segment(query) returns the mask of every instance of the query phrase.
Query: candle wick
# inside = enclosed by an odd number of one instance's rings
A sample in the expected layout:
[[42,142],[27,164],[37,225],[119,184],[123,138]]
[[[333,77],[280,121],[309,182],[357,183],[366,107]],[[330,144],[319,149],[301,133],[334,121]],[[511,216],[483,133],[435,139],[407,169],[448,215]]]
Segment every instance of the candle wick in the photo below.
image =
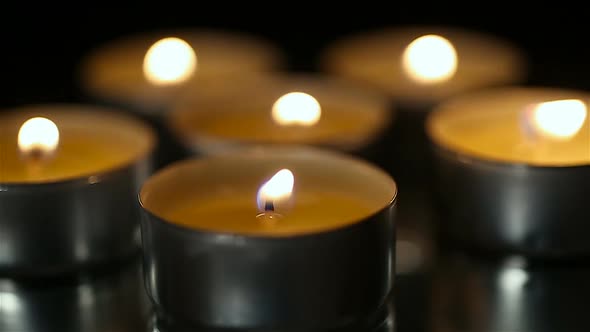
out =
[[267,200],[264,204],[264,212],[262,212],[257,215],[257,219],[261,220],[264,224],[268,224],[270,225],[274,224],[277,220],[282,218],[282,215],[276,212],[275,211],[274,202],[271,200]]

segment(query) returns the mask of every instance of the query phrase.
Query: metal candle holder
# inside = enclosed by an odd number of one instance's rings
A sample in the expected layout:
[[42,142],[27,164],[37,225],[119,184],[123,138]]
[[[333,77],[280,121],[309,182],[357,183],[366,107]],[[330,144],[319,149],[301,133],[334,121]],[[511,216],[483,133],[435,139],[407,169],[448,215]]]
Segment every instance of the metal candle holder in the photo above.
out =
[[[148,293],[161,320],[171,325],[191,327],[254,329],[261,330],[342,330],[359,324],[387,305],[393,286],[395,243],[394,223],[395,197],[390,197],[389,203],[375,213],[350,225],[327,231],[277,237],[257,235],[247,235],[210,231],[177,225],[165,220],[151,212],[144,199],[156,190],[156,186],[144,187],[140,196],[144,210],[142,229],[145,277]],[[268,154],[258,154],[261,164],[286,160],[305,160],[306,168],[313,171],[328,167],[341,160],[352,169],[367,169],[365,164],[331,152],[291,148],[275,149]],[[370,178],[388,178],[387,174],[370,169]],[[174,173],[175,164],[150,178]],[[257,155],[242,152],[239,156],[250,159]],[[177,167],[190,167],[192,162],[204,161],[186,161]],[[238,156],[229,163],[240,165]]]

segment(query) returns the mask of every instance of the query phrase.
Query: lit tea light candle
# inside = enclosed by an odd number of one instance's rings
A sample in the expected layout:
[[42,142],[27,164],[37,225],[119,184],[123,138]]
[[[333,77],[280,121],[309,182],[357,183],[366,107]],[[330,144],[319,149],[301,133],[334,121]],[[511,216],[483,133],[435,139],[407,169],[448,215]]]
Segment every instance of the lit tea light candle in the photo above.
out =
[[30,275],[66,272],[84,266],[94,265],[120,259],[137,251],[138,245],[133,241],[138,224],[138,211],[134,203],[139,183],[148,175],[150,153],[154,144],[154,138],[150,129],[132,119],[98,108],[70,105],[46,105],[20,108],[0,115],[0,197],[3,203],[0,207],[0,274],[25,274]]
[[590,193],[590,126],[587,107],[590,95],[575,91],[527,88],[507,88],[482,92],[453,99],[441,105],[428,121],[428,131],[437,148],[437,158],[440,165],[440,179],[444,192],[443,201],[448,223],[444,228],[453,237],[464,243],[491,250],[501,250],[549,257],[588,254],[590,249],[584,236],[589,227],[587,222],[590,218],[585,199]]
[[459,93],[484,87],[517,82],[524,78],[525,67],[522,54],[513,46],[504,41],[481,33],[441,27],[408,27],[382,30],[347,38],[333,44],[325,53],[322,59],[324,70],[352,79],[364,82],[389,93],[394,98],[394,102],[402,104],[432,104]]
[[271,71],[280,67],[283,61],[281,53],[274,47],[261,39],[236,33],[196,30],[184,30],[146,34],[113,41],[92,52],[81,65],[82,85],[88,94],[98,99],[130,107],[135,111],[155,115],[161,114],[185,91],[192,91],[204,86],[211,90],[213,85],[222,87],[222,83],[235,76],[240,76],[254,73]]
[[335,43],[327,49],[322,58],[322,66],[326,71],[345,78],[365,83],[390,95],[397,112],[396,120],[393,127],[389,129],[390,135],[382,143],[382,155],[390,154],[391,160],[380,161],[391,171],[402,186],[413,188],[427,177],[430,160],[428,140],[424,130],[424,121],[431,108],[444,99],[469,91],[492,86],[517,83],[524,79],[525,65],[522,54],[514,47],[505,41],[480,33],[441,27],[407,27],[387,29],[350,37]]
[[394,223],[392,215],[396,194],[395,184],[387,174],[363,161],[333,152],[293,147],[276,147],[259,149],[247,149],[221,155],[176,163],[157,173],[146,182],[141,190],[140,199],[146,215],[142,223],[142,231],[147,289],[158,311],[181,326],[207,326],[221,328],[275,328],[296,327],[304,330],[333,328],[357,323],[384,305],[391,291],[394,265]]
[[391,114],[387,109],[386,100],[381,96],[346,83],[321,77],[297,75],[260,75],[246,79],[237,80],[227,86],[223,93],[209,91],[205,89],[193,92],[169,114],[168,123],[172,131],[192,153],[213,154],[245,146],[283,144],[299,144],[324,146],[341,150],[358,152],[366,148],[379,137],[391,118]]
[[265,41],[249,36],[236,33],[196,30],[185,30],[156,33],[136,36],[111,42],[92,52],[81,65],[82,88],[93,98],[107,104],[112,104],[140,115],[158,130],[159,142],[155,155],[156,167],[159,168],[167,164],[185,157],[184,151],[164,125],[162,119],[167,112],[181,96],[203,89],[224,91],[224,86],[235,77],[239,77],[276,70],[283,62],[281,53],[274,47]]

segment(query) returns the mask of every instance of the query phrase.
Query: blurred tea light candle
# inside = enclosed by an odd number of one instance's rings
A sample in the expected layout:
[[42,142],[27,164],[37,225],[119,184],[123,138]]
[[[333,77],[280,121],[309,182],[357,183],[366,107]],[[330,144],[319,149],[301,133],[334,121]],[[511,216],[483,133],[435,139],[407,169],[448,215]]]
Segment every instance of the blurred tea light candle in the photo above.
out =
[[505,88],[471,94],[452,99],[438,107],[428,120],[428,133],[438,149],[438,158],[446,208],[451,215],[449,231],[456,237],[485,246],[537,254],[558,255],[590,253],[590,248],[584,235],[589,229],[590,213],[586,207],[590,191],[590,122],[588,118],[589,93],[554,89],[526,88]]
[[201,30],[183,30],[179,31],[164,31],[116,40],[106,44],[92,52],[81,65],[82,87],[92,96],[98,99],[131,107],[136,111],[154,114],[161,112],[174,101],[185,90],[192,91],[201,86],[207,86],[210,90],[217,80],[222,82],[232,77],[275,70],[284,62],[281,54],[276,48],[264,41],[250,36],[228,32]]
[[137,226],[138,211],[133,202],[140,181],[149,174],[149,157],[155,141],[151,130],[135,120],[119,114],[115,111],[81,105],[40,105],[20,108],[0,114],[0,199],[3,203],[0,207],[0,248],[0,274],[7,271],[30,274],[55,272],[62,272],[83,265],[117,259],[137,249],[133,246],[134,230]]
[[194,152],[208,154],[223,152],[229,149],[250,145],[299,144],[324,146],[349,151],[361,150],[378,138],[391,119],[391,115],[389,111],[384,97],[351,84],[320,76],[288,74],[276,74],[274,75],[258,75],[228,82],[224,90],[196,90],[179,103],[175,109],[169,113],[168,124],[184,145]]
[[[541,166],[569,166],[590,164],[590,126],[587,120],[588,116],[587,106],[590,99],[586,94],[557,90],[522,89],[504,89],[486,94],[480,93],[463,97],[457,103],[449,103],[441,107],[444,111],[433,115],[429,123],[429,130],[436,142],[455,151],[461,152],[479,158],[500,162]],[[484,100],[486,96],[499,98],[495,100]]]
[[[392,286],[394,254],[393,210],[396,196],[395,183],[386,173],[365,162],[339,153],[300,147],[283,146],[239,150],[220,155],[175,163],[157,173],[144,184],[139,198],[146,215],[142,223],[142,230],[147,286],[153,302],[165,316],[188,326],[198,323],[220,328],[257,327],[284,328],[297,325],[304,330],[341,326],[342,322],[355,322],[376,311],[387,299]],[[270,307],[283,314],[277,316],[264,314]]]
[[322,59],[324,69],[337,75],[369,84],[390,94],[396,103],[426,105],[434,103],[458,93],[485,87],[518,82],[524,78],[525,64],[519,51],[506,42],[484,34],[456,29],[440,27],[409,27],[386,29],[347,38],[335,43],[327,49]]

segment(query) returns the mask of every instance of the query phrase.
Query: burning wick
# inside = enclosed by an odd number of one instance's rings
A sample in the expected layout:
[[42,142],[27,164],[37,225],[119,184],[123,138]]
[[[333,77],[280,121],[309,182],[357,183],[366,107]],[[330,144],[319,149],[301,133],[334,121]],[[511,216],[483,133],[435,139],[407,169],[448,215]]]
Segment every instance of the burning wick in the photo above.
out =
[[144,58],[143,68],[146,79],[151,83],[157,85],[172,85],[182,83],[190,79],[196,70],[197,64],[197,58],[194,50],[187,42],[179,38],[169,37],[160,40],[151,46],[147,52]]
[[272,111],[272,117],[276,124],[287,126],[299,126],[308,127],[316,124],[320,120],[321,114],[321,107],[318,101],[312,96],[306,93],[300,92],[291,92],[282,96],[273,104]]
[[19,151],[24,158],[36,162],[48,159],[54,155],[59,143],[59,131],[55,123],[48,119],[41,117],[35,117],[24,122],[19,131],[18,136],[18,147]]
[[558,100],[545,102],[534,105],[525,111],[524,128],[526,134],[534,138],[541,137],[555,141],[568,141],[578,133],[583,126],[587,116],[587,109],[585,103],[580,100],[574,99],[568,99],[564,100]]
[[273,177],[264,183],[260,188],[257,195],[257,202],[259,213],[256,218],[266,222],[271,222],[283,217],[280,213],[276,211],[278,206],[283,205],[289,205],[294,183],[294,175],[289,169],[282,169],[276,173]]
[[409,44],[405,50],[402,57],[402,65],[405,72],[411,79],[420,84],[433,84],[447,81],[453,77],[456,72],[458,59],[457,53],[452,43],[447,39],[441,36],[435,35],[426,35],[416,39]]

